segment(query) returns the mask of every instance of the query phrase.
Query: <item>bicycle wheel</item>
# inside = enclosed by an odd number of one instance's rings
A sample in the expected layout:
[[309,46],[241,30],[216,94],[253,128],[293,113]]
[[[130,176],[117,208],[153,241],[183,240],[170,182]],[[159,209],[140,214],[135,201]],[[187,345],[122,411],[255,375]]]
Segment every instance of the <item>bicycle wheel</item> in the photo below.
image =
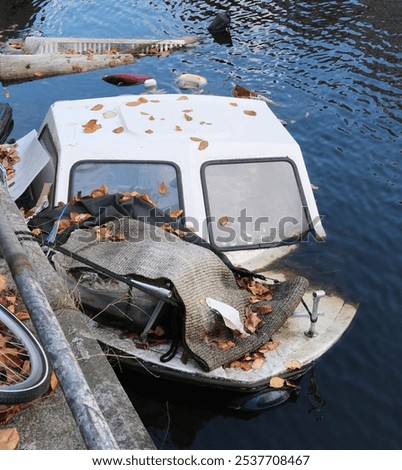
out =
[[7,404],[25,403],[36,399],[48,390],[50,378],[50,367],[44,350],[28,328],[15,316],[8,310],[4,306],[0,305],[0,403]]

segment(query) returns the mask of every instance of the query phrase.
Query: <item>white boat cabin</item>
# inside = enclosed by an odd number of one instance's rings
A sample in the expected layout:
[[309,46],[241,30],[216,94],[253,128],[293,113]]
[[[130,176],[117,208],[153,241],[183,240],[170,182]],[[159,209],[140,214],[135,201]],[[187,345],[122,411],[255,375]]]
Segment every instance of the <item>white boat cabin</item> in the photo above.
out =
[[320,240],[325,236],[300,147],[264,101],[201,95],[156,94],[151,95],[135,95],[57,102],[51,106],[36,138],[45,150],[46,158],[32,185],[34,198],[38,197],[45,183],[53,183],[49,204],[55,205],[60,201],[66,202],[74,196],[87,194],[104,184],[110,193],[137,192],[148,195],[161,210],[183,210],[183,221],[199,235],[223,251],[258,250],[291,242],[310,233]]

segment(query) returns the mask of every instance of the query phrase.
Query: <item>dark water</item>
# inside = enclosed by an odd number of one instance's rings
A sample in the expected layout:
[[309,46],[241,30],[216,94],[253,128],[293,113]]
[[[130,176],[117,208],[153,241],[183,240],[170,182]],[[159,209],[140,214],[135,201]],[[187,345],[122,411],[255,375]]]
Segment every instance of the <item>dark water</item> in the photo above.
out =
[[[151,74],[167,92],[176,92],[174,81],[181,72],[198,73],[208,78],[205,93],[229,95],[237,83],[270,97],[275,103],[272,108],[279,118],[288,122],[288,129],[301,145],[312,182],[320,188],[315,193],[328,236],[326,244],[308,243],[285,262],[283,268],[305,273],[324,286],[332,286],[350,300],[361,302],[358,314],[351,328],[338,344],[315,364],[313,377],[304,378],[300,395],[284,405],[256,414],[239,414],[225,409],[223,395],[186,387],[181,388],[135,375],[125,382],[135,404],[157,446],[166,449],[402,449],[402,443],[402,380],[399,366],[402,352],[402,149],[401,140],[402,62],[401,45],[402,1],[247,1],[104,1],[55,1],[1,2],[3,39],[25,35],[166,38],[197,34],[203,37],[202,43],[188,52],[176,52],[165,58],[149,57],[141,59],[134,65],[114,70]],[[52,101],[143,91],[139,88],[121,89],[101,81],[104,70],[85,74],[47,79],[7,87],[0,98],[13,106],[16,124],[13,137],[18,138],[39,125]],[[220,44],[209,35],[206,28],[218,12],[228,8],[232,14],[231,42]],[[324,403],[314,399],[309,390],[309,379],[315,379]]]

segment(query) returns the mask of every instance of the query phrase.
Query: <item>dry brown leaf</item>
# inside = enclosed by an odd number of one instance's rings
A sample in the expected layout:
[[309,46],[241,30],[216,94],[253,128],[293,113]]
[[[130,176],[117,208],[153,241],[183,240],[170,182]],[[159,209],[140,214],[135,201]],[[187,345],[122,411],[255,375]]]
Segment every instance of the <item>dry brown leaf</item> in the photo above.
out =
[[147,99],[144,97],[139,97],[138,101],[141,103],[148,103],[148,99]]
[[16,427],[2,429],[0,429],[0,450],[15,450],[19,443],[20,439],[20,437]]
[[170,211],[170,217],[175,218],[176,218],[180,217],[183,213],[184,211],[181,209],[177,209],[179,210]]
[[53,371],[50,378],[50,383],[49,387],[50,391],[54,391],[56,388],[58,384],[58,380],[56,375]]
[[261,369],[266,361],[265,360],[263,357],[257,357],[252,363],[252,369],[257,370],[257,369]]
[[279,342],[278,342],[271,341],[266,343],[258,349],[259,352],[264,354],[267,352],[269,352],[274,350],[278,348],[280,344]]
[[30,316],[28,312],[26,311],[17,311],[15,314],[15,315],[19,320],[24,321],[29,320],[30,318]]
[[238,105],[238,103],[234,102],[230,102],[229,105],[235,107],[239,106]]
[[222,226],[226,226],[228,224],[229,220],[227,216],[223,216],[219,218],[218,223],[218,224]]
[[232,349],[235,345],[235,343],[234,342],[229,340],[230,341],[218,341],[217,343],[217,347],[222,350],[228,350]]
[[181,96],[176,100],[184,100],[182,101],[186,100],[190,100],[189,99],[187,96],[183,95]]
[[272,377],[269,383],[270,387],[275,388],[281,388],[285,385],[285,381],[283,378],[279,377]]
[[255,116],[258,114],[253,110],[245,110],[242,112],[246,115],[251,116]]
[[184,117],[187,121],[192,121],[193,119],[193,117],[186,113],[185,112]]
[[286,368],[291,371],[300,369],[302,366],[302,364],[297,360],[290,360],[286,362],[285,365]]
[[35,72],[34,75],[35,77],[40,78],[44,76],[45,75],[44,72],[38,71],[39,72]]
[[272,305],[268,304],[264,304],[266,305],[262,305],[258,307],[257,308],[258,315],[259,314],[265,315],[272,312]]
[[86,124],[82,125],[84,134],[85,133],[93,133],[98,130],[102,128],[103,127],[99,124],[98,124],[96,119],[90,119]]
[[42,232],[43,231],[39,228],[34,228],[32,231],[33,234],[36,235],[40,235]]
[[151,129],[147,129],[145,132],[145,133],[150,134],[154,133],[155,132]]
[[168,191],[168,187],[166,183],[164,182],[163,182],[159,185],[158,190],[158,192],[162,195],[166,194]]
[[159,337],[163,336],[165,333],[165,331],[163,327],[159,325],[157,326],[156,326],[154,330],[154,334]]
[[4,274],[0,274],[0,291],[6,290],[7,288],[7,276]]
[[112,132],[116,134],[119,134],[124,132],[124,127],[120,126],[121,127],[118,127],[114,129],[113,130]]
[[57,233],[59,234],[75,222],[72,221],[67,219],[61,219],[59,222],[58,229]]
[[193,112],[193,109],[184,109],[186,110],[182,110],[182,112],[186,113],[190,113]]
[[98,104],[96,105],[90,109],[92,110],[90,111],[98,111],[102,109],[103,109],[103,105],[102,104]]
[[202,142],[203,139],[196,137],[190,137],[190,141],[191,140],[195,142]]
[[230,365],[230,367],[236,368],[240,368],[245,371],[248,371],[252,369],[252,365],[249,362],[245,361],[233,361]]
[[262,321],[258,316],[257,312],[252,311],[250,308],[246,307],[246,319],[244,323],[245,328],[251,333],[254,333],[261,322]]
[[176,125],[175,127],[175,131],[180,132],[183,130],[179,125]]
[[205,150],[208,146],[209,145],[208,141],[204,140],[202,140],[199,145],[198,147],[198,151],[199,149],[200,151]]

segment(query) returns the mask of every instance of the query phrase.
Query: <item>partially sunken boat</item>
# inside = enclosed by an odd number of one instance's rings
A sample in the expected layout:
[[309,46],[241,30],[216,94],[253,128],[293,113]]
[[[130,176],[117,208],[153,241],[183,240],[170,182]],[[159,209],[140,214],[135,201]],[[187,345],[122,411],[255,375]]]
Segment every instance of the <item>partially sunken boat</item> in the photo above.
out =
[[[291,277],[270,273],[270,265],[297,248],[310,236],[321,241],[325,235],[300,147],[263,100],[200,95],[151,94],[57,102],[49,110],[39,131],[33,131],[18,144],[20,161],[15,165],[15,182],[10,180],[9,191],[17,201],[28,196],[36,203],[27,214],[30,227],[45,246],[52,247],[54,266],[80,298],[92,335],[124,363],[142,372],[195,384],[251,394],[259,393],[261,408],[285,400],[293,389],[295,380],[310,368],[311,364],[335,344],[348,328],[357,309],[337,295],[325,295],[326,285],[312,291],[307,278],[300,276]],[[30,177],[16,181],[25,164],[30,170]]]

